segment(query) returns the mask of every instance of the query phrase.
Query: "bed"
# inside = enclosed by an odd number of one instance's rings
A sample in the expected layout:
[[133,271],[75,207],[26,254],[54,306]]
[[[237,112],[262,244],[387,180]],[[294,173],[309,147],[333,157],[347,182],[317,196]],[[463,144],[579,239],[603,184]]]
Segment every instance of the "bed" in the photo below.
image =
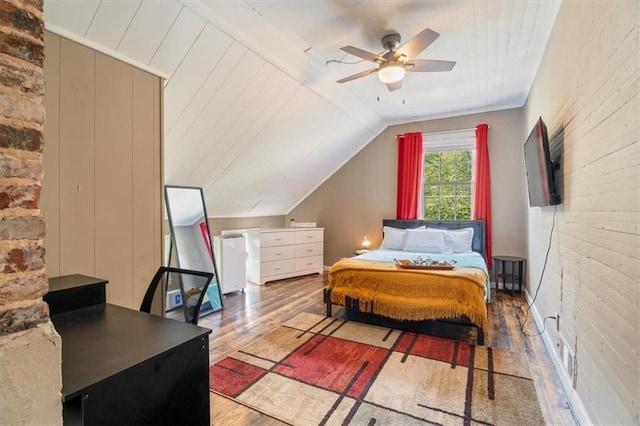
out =
[[[487,326],[487,303],[490,299],[490,282],[485,260],[485,225],[483,221],[435,221],[383,219],[384,240],[381,248],[352,258],[341,259],[332,266],[329,272],[329,281],[324,290],[324,299],[327,309],[327,316],[332,316],[332,305],[345,306],[347,318],[390,327],[441,335],[441,330],[457,327],[476,329],[477,344],[484,344],[484,331]],[[448,270],[427,268],[408,269],[398,266],[396,260],[425,260],[451,263],[454,267]]]

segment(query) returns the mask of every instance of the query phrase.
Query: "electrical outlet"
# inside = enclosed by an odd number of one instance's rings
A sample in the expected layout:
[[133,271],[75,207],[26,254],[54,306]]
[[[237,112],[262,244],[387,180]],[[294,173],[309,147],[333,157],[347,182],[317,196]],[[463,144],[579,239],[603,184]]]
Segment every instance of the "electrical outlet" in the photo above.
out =
[[556,327],[556,331],[560,332],[560,316],[558,312],[555,313]]

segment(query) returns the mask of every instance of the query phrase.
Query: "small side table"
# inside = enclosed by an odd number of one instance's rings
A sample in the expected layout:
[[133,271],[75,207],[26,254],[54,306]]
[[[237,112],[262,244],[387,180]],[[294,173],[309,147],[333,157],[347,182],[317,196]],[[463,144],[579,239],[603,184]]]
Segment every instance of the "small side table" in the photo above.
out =
[[[495,272],[496,282],[496,290],[499,291],[499,282],[502,278],[503,286],[503,290],[512,293],[516,291],[521,294],[524,283],[524,278],[526,271],[526,259],[514,256],[493,256],[493,268]],[[515,288],[517,283],[517,291]],[[510,286],[507,285],[509,282]]]

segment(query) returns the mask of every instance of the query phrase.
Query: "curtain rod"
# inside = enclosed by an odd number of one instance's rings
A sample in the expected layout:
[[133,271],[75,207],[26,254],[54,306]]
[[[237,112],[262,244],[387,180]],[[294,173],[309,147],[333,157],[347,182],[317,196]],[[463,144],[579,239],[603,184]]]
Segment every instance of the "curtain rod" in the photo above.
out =
[[[471,131],[475,131],[476,129],[475,127],[473,128],[462,129],[445,131],[435,132],[422,132],[422,135],[441,135],[445,134],[458,133]],[[397,138],[404,135],[396,135],[396,139]],[[492,126],[488,126],[489,129]]]
[[422,132],[423,135],[438,135],[456,133],[460,133],[464,132],[475,131],[476,130],[475,126],[474,128],[462,129],[445,131],[435,132]]

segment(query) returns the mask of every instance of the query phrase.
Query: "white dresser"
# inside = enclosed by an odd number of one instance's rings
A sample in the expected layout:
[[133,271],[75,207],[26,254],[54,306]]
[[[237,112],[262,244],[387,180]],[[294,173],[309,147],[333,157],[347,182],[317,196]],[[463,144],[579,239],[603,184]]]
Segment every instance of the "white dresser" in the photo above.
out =
[[323,272],[323,240],[324,228],[279,228],[275,229],[247,230],[247,247],[248,251],[247,276],[248,281],[262,285],[270,281]]

